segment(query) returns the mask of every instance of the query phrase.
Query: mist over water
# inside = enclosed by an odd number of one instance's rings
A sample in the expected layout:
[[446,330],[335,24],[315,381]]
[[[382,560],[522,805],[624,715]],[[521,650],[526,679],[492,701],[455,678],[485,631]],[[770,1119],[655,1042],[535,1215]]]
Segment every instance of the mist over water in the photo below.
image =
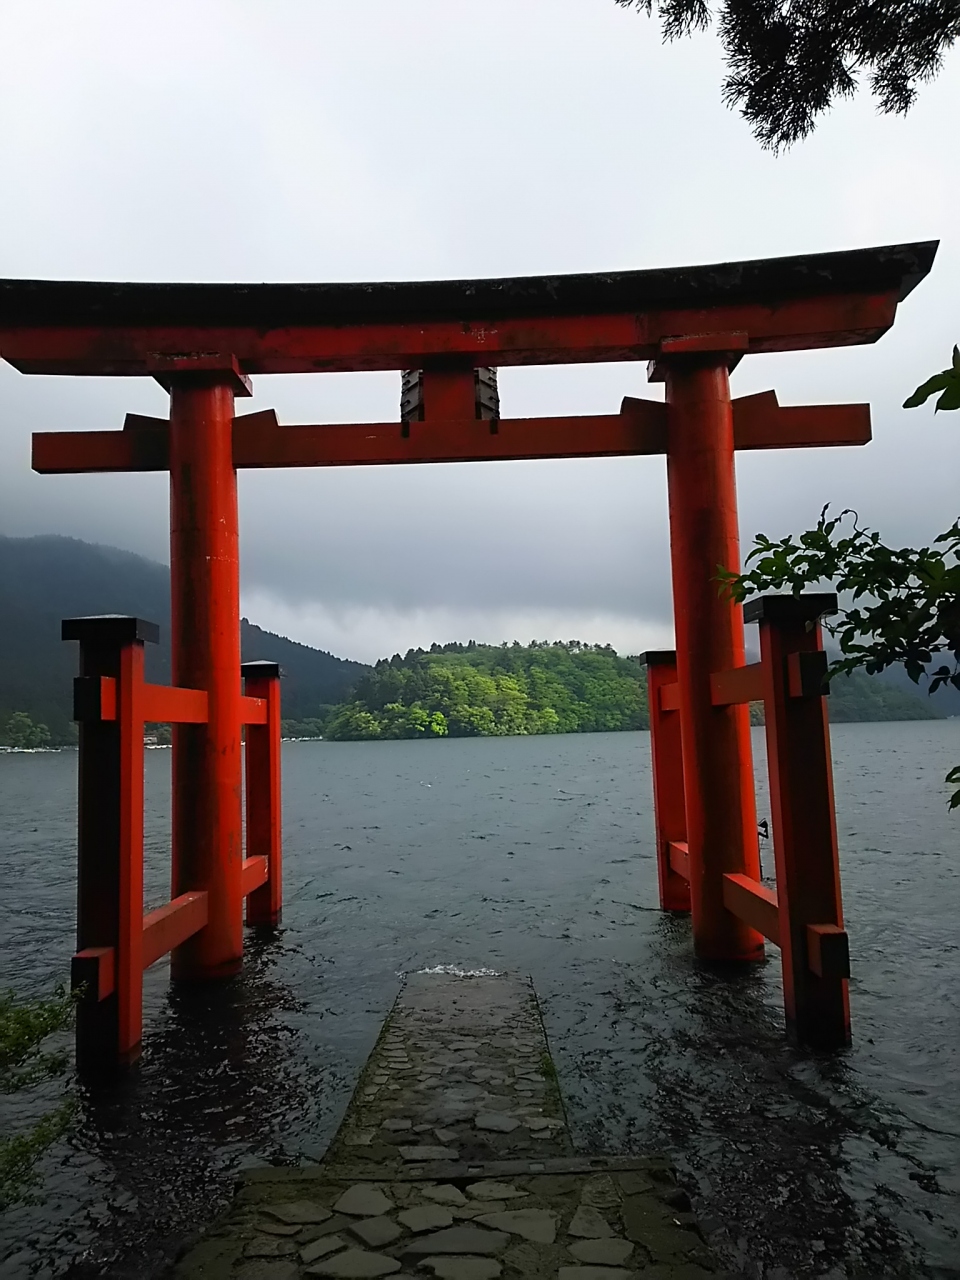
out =
[[[937,721],[832,728],[845,907],[851,938],[854,1047],[844,1055],[818,1056],[791,1048],[783,1038],[778,952],[747,973],[722,973],[692,962],[688,921],[658,912],[647,733],[383,743],[288,743],[284,749],[285,926],[275,936],[250,937],[244,974],[221,988],[174,991],[162,963],[146,974],[144,1057],[125,1085],[103,1096],[82,1095],[78,1127],[44,1162],[45,1200],[0,1217],[0,1276],[146,1276],[160,1273],[184,1239],[227,1202],[236,1170],[246,1164],[320,1159],[405,972],[439,965],[529,972],[537,989],[576,1140],[585,1150],[670,1152],[705,1218],[724,1224],[731,1248],[760,1275],[960,1276],[957,1200],[960,1191],[959,820],[947,812],[943,775],[960,757],[960,723]],[[38,994],[65,977],[74,945],[76,755],[0,756],[0,876],[0,985]],[[169,896],[169,751],[147,752],[146,907]],[[761,732],[756,733],[759,815],[768,815]],[[57,1093],[15,1103],[23,1117],[39,1113]]]

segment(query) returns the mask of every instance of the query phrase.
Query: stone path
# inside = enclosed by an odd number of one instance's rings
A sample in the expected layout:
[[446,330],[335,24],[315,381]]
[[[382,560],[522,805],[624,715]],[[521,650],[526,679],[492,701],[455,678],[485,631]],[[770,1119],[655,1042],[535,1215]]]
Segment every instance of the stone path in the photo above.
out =
[[409,976],[364,1071],[352,1103],[327,1158],[336,1166],[363,1169],[375,1164],[379,1177],[404,1169],[418,1174],[437,1164],[463,1163],[480,1165],[490,1160],[571,1155],[572,1146],[532,984],[508,976],[462,976],[426,973]]
[[320,1167],[255,1169],[244,1176],[233,1207],[176,1265],[176,1280],[299,1280],[303,1277],[438,1277],[442,1280],[496,1280],[501,1277],[561,1280],[694,1280],[718,1276],[720,1270],[664,1158],[581,1157],[574,1154],[533,988],[515,977],[426,974],[410,977],[388,1019],[329,1152]]

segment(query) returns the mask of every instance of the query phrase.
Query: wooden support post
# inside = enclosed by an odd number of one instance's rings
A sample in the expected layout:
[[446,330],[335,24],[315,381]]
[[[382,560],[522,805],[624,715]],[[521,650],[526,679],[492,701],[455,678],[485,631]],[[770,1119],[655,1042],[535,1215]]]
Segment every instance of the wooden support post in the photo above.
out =
[[[759,878],[759,859],[748,707],[739,705],[713,706],[710,673],[744,665],[744,642],[741,607],[721,595],[718,568],[739,569],[739,545],[734,464],[734,445],[727,349],[696,353],[696,341],[678,340],[667,347],[650,375],[665,380],[668,411],[667,463],[677,661],[693,938],[698,957],[714,960],[759,960],[763,954],[763,936],[730,913],[724,904],[723,877],[726,872]],[[742,334],[728,336],[734,350]]]
[[280,924],[282,909],[281,721],[279,664],[265,661],[244,663],[241,668],[247,697],[262,699],[266,704],[266,723],[247,723],[245,753],[247,865],[255,858],[266,857],[268,878],[246,898],[246,924],[274,926]]
[[173,952],[172,976],[181,981],[225,977],[238,971],[242,961],[242,792],[237,485],[232,453],[234,395],[246,389],[241,375],[228,369],[189,373],[176,368],[157,375],[171,391],[170,440],[172,677],[174,685],[208,691],[208,723],[177,725],[173,730],[173,898],[195,890],[208,893],[208,924]]
[[[74,987],[95,981],[97,986],[77,1007],[77,1068],[84,1077],[107,1075],[136,1061],[140,1054],[143,956],[143,643],[159,641],[157,625],[134,617],[106,616],[63,620],[62,639],[80,641],[80,675],[75,684],[75,717],[79,722],[78,917],[77,950],[72,973]],[[111,720],[101,716],[102,676],[115,680],[115,706]]]
[[842,1046],[850,1042],[847,947],[843,923],[828,721],[822,682],[827,663],[822,651],[820,617],[836,609],[836,596],[822,594],[767,596],[746,603],[745,621],[759,622],[774,851],[787,1032],[798,1041],[823,1049]]
[[649,651],[640,657],[647,667],[647,686],[651,736],[651,758],[653,781],[658,877],[661,909],[687,912],[691,909],[689,881],[676,870],[671,861],[671,845],[686,848],[686,822],[680,718],[677,709],[666,709],[662,690],[677,683],[676,651]]

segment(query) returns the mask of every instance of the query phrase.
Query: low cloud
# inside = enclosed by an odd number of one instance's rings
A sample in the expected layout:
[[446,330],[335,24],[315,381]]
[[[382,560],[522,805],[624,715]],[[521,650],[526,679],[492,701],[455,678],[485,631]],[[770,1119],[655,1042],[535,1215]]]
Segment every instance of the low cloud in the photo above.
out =
[[[903,120],[877,116],[868,97],[837,104],[809,139],[778,158],[761,151],[744,122],[720,103],[721,53],[712,34],[661,46],[654,24],[608,0],[367,1],[362,7],[289,0],[280,23],[273,8],[245,0],[168,0],[164,20],[121,0],[6,5],[0,15],[6,66],[0,86],[1,272],[11,277],[166,280],[335,280],[422,279],[627,269],[754,258],[946,236],[931,278],[903,303],[895,328],[874,347],[747,358],[733,376],[736,395],[776,386],[782,404],[870,400],[876,440],[869,448],[775,452],[738,459],[742,540],[807,528],[825,502],[855,507],[892,540],[924,542],[956,517],[955,426],[898,407],[915,385],[950,359],[960,281],[960,157],[939,141],[960,110],[960,83],[952,61]],[[243,599],[255,622],[339,653],[368,659],[435,640],[581,638],[629,651],[669,642],[672,616],[664,460],[640,459],[244,473],[240,480]],[[152,380],[24,377],[0,363],[0,531],[13,535],[58,532],[168,560],[168,500],[165,476],[35,476],[29,469],[31,431],[120,429],[125,411],[165,414],[166,398]],[[504,415],[615,413],[623,395],[659,396],[640,363],[501,370]],[[242,412],[273,406],[285,422],[396,420],[400,379],[393,373],[258,377]]]
[[415,648],[428,649],[432,643],[465,642],[473,638],[480,643],[498,644],[515,640],[577,640],[587,643],[610,644],[622,655],[638,654],[646,649],[672,647],[672,625],[656,619],[608,613],[593,613],[572,609],[462,609],[439,607],[402,610],[371,606],[332,607],[313,602],[293,606],[262,591],[244,592],[243,611],[255,624],[341,656],[370,663]]

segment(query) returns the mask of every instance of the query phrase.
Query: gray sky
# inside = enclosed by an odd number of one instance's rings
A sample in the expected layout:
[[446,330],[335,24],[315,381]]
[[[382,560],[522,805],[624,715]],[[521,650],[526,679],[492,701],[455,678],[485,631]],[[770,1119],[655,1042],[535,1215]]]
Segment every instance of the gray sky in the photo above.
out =
[[[747,358],[733,377],[736,394],[776,387],[782,403],[870,400],[876,441],[866,448],[741,456],[738,477],[743,538],[807,527],[825,501],[856,506],[892,540],[926,540],[957,516],[956,419],[897,407],[920,380],[945,365],[960,331],[960,154],[950,142],[960,111],[957,53],[906,119],[878,116],[866,94],[832,112],[812,138],[778,159],[760,150],[742,120],[721,105],[719,49],[710,35],[662,47],[655,24],[606,0],[206,0],[83,0],[6,0],[0,11],[0,276],[209,281],[408,279],[627,269],[821,251],[941,237],[935,272],[903,305],[895,329],[874,347]],[[633,652],[671,639],[664,460],[652,458],[244,473],[240,482],[244,611],[257,623],[346,656],[368,659],[439,639],[581,638]],[[65,533],[167,559],[167,486],[165,476],[35,477],[28,468],[31,430],[119,428],[125,411],[165,414],[165,395],[150,380],[28,378],[0,365],[0,533]],[[615,412],[624,393],[656,396],[642,364],[507,370],[500,375],[503,414]],[[399,374],[258,377],[250,409],[272,407],[287,421],[375,421],[398,417]]]

